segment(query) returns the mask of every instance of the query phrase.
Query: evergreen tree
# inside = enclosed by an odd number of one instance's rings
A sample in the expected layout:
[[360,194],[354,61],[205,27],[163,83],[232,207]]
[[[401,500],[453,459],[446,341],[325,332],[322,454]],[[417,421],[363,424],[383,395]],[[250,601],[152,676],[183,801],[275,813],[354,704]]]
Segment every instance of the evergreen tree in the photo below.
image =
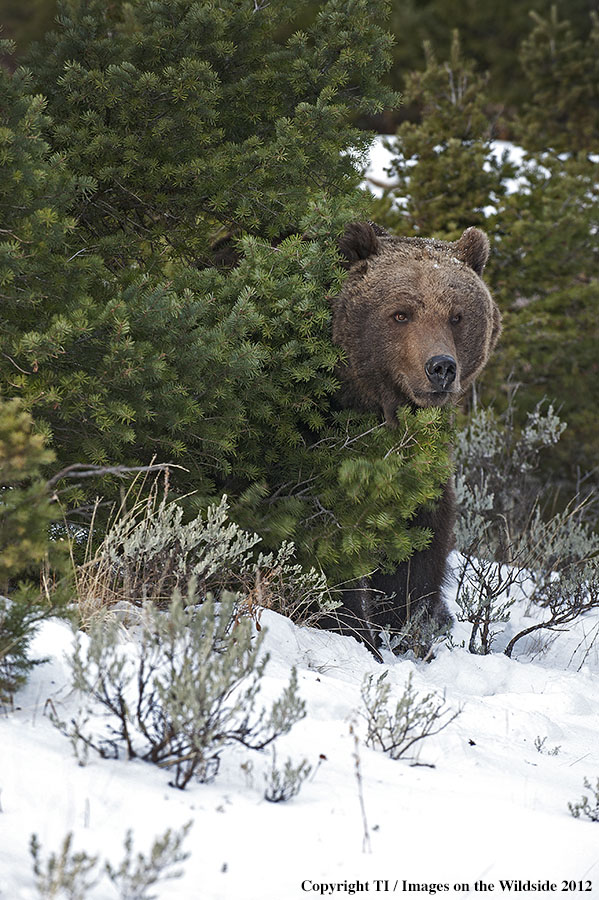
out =
[[490,274],[496,297],[504,308],[504,332],[498,354],[482,379],[481,390],[485,399],[504,402],[503,389],[509,379],[518,388],[517,404],[523,416],[545,397],[558,406],[560,417],[568,424],[562,439],[544,465],[552,468],[552,479],[573,489],[579,475],[595,469],[599,445],[597,422],[599,411],[596,388],[597,364],[599,282],[598,277],[599,247],[595,224],[599,219],[599,195],[596,164],[582,154],[572,157],[540,152],[525,159],[518,175],[518,189],[505,199],[496,217],[498,235]]
[[446,62],[438,61],[429,43],[425,44],[426,68],[406,75],[405,102],[416,104],[421,113],[420,122],[404,122],[388,145],[394,154],[391,173],[397,180],[387,197],[385,221],[396,233],[454,240],[470,225],[486,225],[487,207],[498,202],[505,190],[504,181],[510,169],[505,159],[496,159],[491,152],[492,129],[485,110],[488,100],[486,89],[487,79],[476,72],[472,63],[462,55],[458,33],[454,32],[450,57]]
[[599,220],[598,164],[596,154],[599,120],[597,85],[599,20],[593,15],[587,41],[576,40],[569,21],[560,21],[554,8],[548,20],[535,16],[531,35],[522,43],[521,58],[527,80],[529,101],[516,128],[529,152],[524,158],[513,193],[506,197],[494,220],[497,237],[490,273],[497,296],[506,311],[500,354],[483,379],[489,397],[497,398],[497,388],[509,375],[518,388],[518,405],[523,414],[546,396],[556,404],[568,429],[545,465],[552,465],[551,478],[573,490],[580,475],[595,469],[599,450],[596,349],[599,336],[597,309],[599,298],[599,241],[596,224]]
[[301,11],[303,4],[292,0],[258,3],[229,0],[215,5],[193,0],[137,0],[133,3],[73,0],[60,6],[60,31],[49,35],[31,58],[38,88],[46,92],[53,121],[52,144],[65,151],[73,172],[95,176],[98,189],[78,207],[80,221],[112,267],[138,259],[148,271],[150,260],[172,254],[194,265],[210,259],[210,247],[219,228],[226,234],[244,231],[272,239],[295,230],[318,196],[342,197],[356,181],[355,159],[339,150],[350,146],[364,150],[370,141],[349,124],[349,113],[381,110],[394,96],[379,85],[392,39],[378,26],[382,4],[368,4],[361,0],[327,0],[308,32],[294,32],[284,43],[277,39],[278,29]]
[[599,142],[599,14],[591,12],[588,32],[585,39],[576,36],[570,20],[559,18],[558,7],[552,6],[550,15],[545,18],[533,12],[534,28],[521,46],[520,62],[525,74],[528,91],[517,128],[517,137],[530,151],[544,151],[552,148],[555,152],[582,153],[588,154],[596,150]]
[[[60,277],[75,262],[79,278],[69,278],[66,304],[62,289],[39,301],[23,296],[23,315],[31,317],[27,340],[40,342],[59,305],[68,328],[79,328],[76,339],[63,341],[41,365],[25,367],[25,350],[12,353],[10,394],[24,395],[37,420],[49,430],[60,465],[76,462],[147,464],[153,457],[185,467],[171,472],[171,487],[194,511],[226,493],[238,523],[259,532],[268,548],[289,537],[298,542],[298,556],[339,581],[368,572],[383,560],[400,561],[431,537],[408,525],[417,507],[434,499],[448,475],[449,426],[439,410],[405,411],[406,441],[383,427],[376,418],[336,411],[338,349],[331,344],[329,299],[340,287],[343,275],[334,243],[347,221],[365,214],[365,197],[356,189],[366,137],[348,123],[352,114],[377,109],[394,98],[379,85],[391,42],[378,25],[387,10],[385,2],[327,0],[312,28],[277,41],[277,30],[298,8],[288,0],[262,4],[224,0],[216,6],[195,0],[141,0],[128,4],[89,1],[62,5],[61,27],[32,57],[34,83],[46,91],[53,121],[43,123],[47,139],[62,155],[53,163],[71,179],[63,201],[76,216],[76,228],[59,240],[53,257]],[[224,233],[234,242],[238,264],[220,271],[211,266],[214,242]],[[13,109],[36,101],[23,91],[28,76],[20,71],[12,82]],[[38,170],[49,163],[37,123],[32,123]],[[98,490],[82,484],[68,497],[81,504]],[[29,205],[46,203],[41,184]],[[57,382],[63,389],[51,404],[47,399]],[[15,314],[12,318],[15,342],[22,339]],[[14,132],[26,127],[17,114]],[[40,395],[40,377],[48,378]]]
[[32,573],[36,578],[49,550],[48,539],[49,524],[56,519],[56,505],[52,503],[44,481],[40,476],[41,467],[53,461],[53,454],[45,447],[43,437],[33,433],[31,417],[24,411],[19,401],[0,401],[0,593],[6,594],[15,583],[16,579]]
[[62,562],[61,546],[49,540],[49,528],[57,516],[57,504],[53,501],[40,470],[53,460],[53,454],[44,445],[43,437],[33,432],[32,421],[18,400],[4,401],[0,400],[0,705],[8,703],[36,661],[28,658],[28,647],[39,621],[57,611],[57,607],[43,601],[40,595],[40,570],[52,567],[52,574],[60,570]]
[[0,335],[0,397],[20,397],[34,417],[37,430],[53,443],[61,464],[77,461],[106,462],[133,438],[129,425],[134,413],[127,397],[136,369],[143,365],[151,371],[160,359],[160,351],[132,345],[126,306],[118,286],[77,226],[69,210],[90,195],[95,186],[92,177],[74,177],[61,154],[53,153],[41,133],[49,125],[43,97],[33,94],[30,75],[21,69],[12,77],[0,68],[0,293],[2,324]]

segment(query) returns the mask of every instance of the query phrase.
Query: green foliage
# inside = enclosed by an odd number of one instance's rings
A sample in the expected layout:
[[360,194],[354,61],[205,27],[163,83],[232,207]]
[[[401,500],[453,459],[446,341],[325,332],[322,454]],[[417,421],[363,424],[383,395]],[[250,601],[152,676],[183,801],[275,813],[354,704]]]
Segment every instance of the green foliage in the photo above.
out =
[[[573,491],[578,472],[594,469],[599,448],[597,436],[596,347],[599,338],[597,314],[599,245],[596,224],[599,218],[596,142],[590,122],[597,122],[596,103],[576,74],[579,56],[591,79],[597,56],[595,23],[586,42],[573,38],[571,27],[555,17],[544,24],[538,19],[522,49],[529,102],[517,127],[529,152],[516,166],[493,152],[488,112],[490,97],[488,83],[461,52],[455,35],[449,59],[439,62],[428,47],[425,71],[408,74],[406,98],[421,109],[421,121],[403,124],[392,142],[397,184],[379,204],[379,220],[398,233],[456,237],[464,227],[478,223],[489,234],[492,247],[486,277],[504,315],[504,330],[501,341],[477,387],[484,402],[504,407],[509,383],[518,385],[519,421],[545,397],[553,397],[569,427],[551,461],[551,475]],[[546,111],[572,109],[572,119],[563,119]],[[578,101],[585,107],[585,115],[576,113]]]
[[[194,776],[204,783],[217,775],[222,750],[235,741],[251,749],[262,749],[290,730],[305,714],[305,705],[297,694],[297,675],[293,669],[289,684],[269,710],[256,711],[256,702],[268,656],[260,652],[265,631],[254,637],[252,623],[247,617],[238,617],[238,597],[224,591],[218,603],[209,597],[198,606],[192,585],[184,603],[177,592],[167,611],[160,611],[147,602],[139,630],[137,647],[124,645],[120,626],[114,617],[91,625],[87,652],[79,637],[71,661],[74,687],[83,693],[84,708],[69,725],[55,719],[55,723],[69,738],[84,762],[89,746],[104,755],[118,755],[123,747],[129,759],[138,757],[173,771],[172,785],[183,789]],[[107,729],[98,736],[86,727],[96,702],[108,716]]]
[[32,668],[43,660],[29,657],[29,646],[35,634],[37,624],[51,614],[52,610],[31,602],[31,591],[26,589],[16,590],[11,598],[0,597],[0,706],[9,706],[18,688],[22,686]]
[[58,463],[65,464],[85,458],[89,462],[104,462],[131,437],[131,409],[126,400],[126,390],[131,380],[131,339],[116,285],[81,235],[69,211],[78,198],[87,198],[94,182],[90,178],[75,178],[65,166],[64,157],[52,152],[40,134],[49,121],[44,114],[45,100],[31,93],[31,78],[21,70],[12,77],[0,69],[0,273],[3,326],[0,336],[0,391],[4,397],[19,397],[34,416],[37,430],[53,442]]
[[521,409],[531,409],[547,395],[555,400],[569,426],[552,459],[550,475],[573,493],[579,473],[594,469],[599,448],[597,433],[596,351],[599,323],[596,313],[599,290],[598,272],[599,246],[596,226],[599,216],[598,165],[596,155],[598,111],[597,70],[599,27],[595,16],[584,40],[576,36],[569,21],[561,20],[555,8],[547,19],[535,15],[533,30],[522,46],[521,55],[529,98],[518,124],[517,131],[528,152],[518,173],[517,189],[504,199],[490,225],[496,239],[489,272],[498,302],[505,311],[503,336],[498,356],[485,375],[484,384],[491,387],[484,395],[496,400],[508,375],[520,386],[518,397]]
[[497,236],[489,270],[495,296],[504,311],[504,330],[498,354],[483,378],[483,396],[488,400],[504,395],[507,378],[519,386],[518,398],[521,409],[531,409],[547,395],[559,403],[561,414],[569,425],[554,457],[553,476],[573,488],[578,472],[594,469],[599,446],[597,434],[596,351],[599,329],[596,311],[599,294],[598,268],[599,246],[595,224],[599,216],[598,163],[591,158],[539,152],[524,161],[519,174],[518,190],[506,197],[491,226]]
[[8,703],[37,661],[28,657],[28,648],[39,621],[56,612],[56,608],[40,596],[39,580],[41,570],[50,564],[56,572],[61,569],[62,558],[59,546],[49,541],[50,524],[57,518],[56,504],[52,501],[40,470],[54,459],[53,453],[47,449],[43,436],[33,432],[31,417],[18,400],[0,401],[0,592],[10,593],[10,599],[0,596],[0,704]]
[[[422,43],[426,40],[430,41],[439,55],[446,55],[450,47],[452,30],[457,28],[462,36],[465,51],[481,70],[491,72],[490,97],[493,103],[518,107],[526,100],[526,82],[518,76],[518,49],[522,37],[530,27],[529,11],[533,10],[546,17],[550,14],[552,0],[503,0],[500,10],[493,0],[481,0],[465,3],[460,0],[404,0],[391,4],[389,27],[396,39],[392,49],[392,65],[387,80],[394,88],[401,89],[404,74],[423,63]],[[3,0],[3,22],[6,36],[14,38],[20,55],[32,39],[38,39],[52,27],[56,11],[56,0]],[[305,0],[294,4],[294,22],[277,26],[277,33],[289,34],[294,30],[308,28],[317,16],[322,0]],[[576,37],[584,37],[588,30],[589,0],[561,0],[557,7],[570,18]],[[386,108],[384,119],[385,123],[396,120],[397,112]]]
[[259,506],[254,507],[252,521],[258,521],[257,530],[266,535],[268,543],[287,537],[286,530],[291,526],[300,559],[315,561],[334,582],[360,576],[378,566],[391,566],[408,558],[414,549],[423,549],[431,536],[408,524],[419,507],[438,498],[442,486],[450,475],[449,447],[452,433],[447,414],[434,408],[413,412],[407,409],[398,410],[399,429],[391,431],[373,417],[344,412],[335,414],[330,428],[320,433],[317,441],[295,447],[290,460],[297,459],[294,469],[300,475],[270,505],[270,521],[263,520]]
[[[545,12],[549,9],[551,0],[503,0],[500,8],[494,0],[468,0],[404,0],[393,5],[391,27],[396,39],[393,56],[394,64],[391,73],[391,83],[400,89],[405,74],[422,66],[424,59],[422,48],[424,42],[429,42],[439,56],[448,57],[454,29],[460,32],[465,53],[472,59],[479,70],[490,72],[489,95],[490,104],[519,106],[526,97],[526,91],[518,72],[518,49],[523,35],[528,31],[530,22],[529,11]],[[562,5],[575,20],[578,32],[584,33],[588,16],[588,3],[584,0],[563,0]]]
[[388,672],[384,671],[376,680],[372,674],[365,677],[361,691],[363,707],[360,713],[367,723],[366,745],[384,751],[393,759],[398,759],[406,754],[416,744],[428,737],[437,734],[450,724],[459,714],[461,710],[453,712],[447,708],[444,697],[433,693],[419,696],[413,688],[411,671],[406,682],[404,691],[397,701],[394,708],[389,709],[388,703],[393,700],[391,686],[387,680]]
[[351,145],[364,149],[368,140],[348,124],[348,113],[380,111],[394,97],[378,83],[392,42],[378,24],[386,4],[352,0],[332,0],[322,3],[313,26],[280,42],[277,29],[292,19],[302,5],[285,0],[257,5],[228,0],[216,5],[187,0],[141,0],[128,4],[64,3],[60,7],[60,31],[49,35],[31,58],[38,86],[48,94],[55,145],[66,152],[73,171],[95,177],[98,189],[80,207],[81,221],[114,266],[132,259],[161,259],[166,250],[192,263],[205,258],[218,225],[275,238],[298,227],[316,196],[342,196],[356,179],[354,159],[338,150]]
[[561,19],[556,5],[546,17],[532,11],[534,28],[521,45],[520,59],[529,89],[527,100],[523,105],[516,135],[529,150],[542,151],[551,147],[554,151],[570,153],[588,153],[597,146],[599,139],[599,14],[595,11],[590,13],[590,20],[584,38],[576,35],[570,19]]
[[445,62],[438,61],[430,45],[426,43],[426,69],[409,73],[406,77],[405,101],[417,105],[421,115],[419,122],[404,122],[388,145],[393,153],[391,173],[397,180],[381,208],[386,224],[399,234],[417,234],[451,240],[457,239],[466,227],[485,224],[486,208],[504,194],[504,179],[511,171],[505,159],[497,161],[490,153],[492,130],[485,107],[487,79],[476,72],[472,63],[462,55],[458,33],[454,32],[449,59]]
[[[376,427],[375,419],[336,411],[338,349],[331,344],[329,300],[342,285],[334,239],[350,218],[360,218],[367,202],[356,186],[367,137],[349,122],[353,115],[379,109],[396,98],[379,83],[388,61],[390,39],[379,26],[388,4],[363,0],[327,0],[305,31],[292,30],[297,4],[283,0],[255,6],[226,0],[218,6],[185,0],[105,4],[97,1],[62,5],[59,27],[31,57],[32,76],[21,71],[9,84],[7,112],[15,136],[27,132],[29,143],[9,162],[16,174],[6,202],[14,204],[18,173],[28,168],[44,176],[33,180],[23,219],[13,227],[20,238],[39,208],[51,208],[55,231],[48,295],[12,290],[12,314],[0,363],[52,442],[62,467],[80,461],[146,466],[154,459],[181,465],[170,474],[173,493],[184,496],[191,516],[228,494],[234,521],[260,534],[266,552],[293,539],[301,563],[320,567],[338,581],[405,558],[429,537],[407,525],[418,506],[435,498],[448,472],[448,423],[431,410],[404,414],[405,440]],[[212,245],[222,235],[229,235],[240,257],[238,266],[220,272],[209,264],[219,257]],[[31,83],[47,93],[51,122],[38,110],[28,126]],[[62,493],[72,506],[89,504],[98,489],[81,483]],[[22,279],[36,287],[38,280],[24,257]],[[62,156],[50,158],[41,130]],[[56,186],[49,203],[43,181]],[[285,23],[292,29],[289,38],[278,37]]]
[[0,401],[0,591],[6,592],[15,578],[33,573],[37,579],[40,568],[48,553],[48,531],[50,523],[56,518],[56,510],[41,474],[42,467],[54,459],[54,455],[46,446],[42,435],[34,433],[32,419],[18,400]]

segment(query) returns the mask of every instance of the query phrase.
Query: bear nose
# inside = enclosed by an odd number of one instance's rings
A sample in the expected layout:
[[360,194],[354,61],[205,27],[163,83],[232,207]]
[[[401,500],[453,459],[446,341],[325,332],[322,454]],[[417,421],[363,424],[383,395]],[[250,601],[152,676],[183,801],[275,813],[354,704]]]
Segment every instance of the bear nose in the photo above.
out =
[[439,355],[431,357],[426,363],[425,366],[426,375],[436,391],[446,391],[455,380],[457,372],[457,364],[453,357],[446,355]]

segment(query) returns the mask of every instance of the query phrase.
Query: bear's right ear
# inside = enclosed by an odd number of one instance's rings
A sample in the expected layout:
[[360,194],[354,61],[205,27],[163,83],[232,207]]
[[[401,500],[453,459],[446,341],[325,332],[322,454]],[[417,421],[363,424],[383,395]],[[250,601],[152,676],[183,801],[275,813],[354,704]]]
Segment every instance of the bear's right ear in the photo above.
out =
[[339,240],[338,247],[340,253],[344,259],[344,264],[346,268],[361,260],[365,260],[379,252],[380,244],[377,233],[385,233],[376,226],[365,222],[363,223],[350,223]]
[[464,231],[462,235],[456,243],[457,254],[458,258],[471,267],[477,275],[481,276],[489,256],[489,241],[487,235],[482,231],[475,227],[470,227]]

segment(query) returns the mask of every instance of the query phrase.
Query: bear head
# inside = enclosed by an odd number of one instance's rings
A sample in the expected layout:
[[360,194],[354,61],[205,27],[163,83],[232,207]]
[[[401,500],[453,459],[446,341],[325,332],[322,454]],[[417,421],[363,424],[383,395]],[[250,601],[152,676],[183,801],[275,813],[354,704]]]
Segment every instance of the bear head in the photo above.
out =
[[477,228],[468,228],[455,243],[429,239],[393,237],[372,223],[355,223],[348,226],[338,246],[349,272],[341,292],[333,301],[333,340],[344,350],[345,360],[341,373],[345,403],[365,409],[382,409],[388,424],[394,424],[396,407],[407,404],[421,407],[456,403],[485,365],[501,331],[500,313],[481,277],[489,252],[489,243],[485,234]]

